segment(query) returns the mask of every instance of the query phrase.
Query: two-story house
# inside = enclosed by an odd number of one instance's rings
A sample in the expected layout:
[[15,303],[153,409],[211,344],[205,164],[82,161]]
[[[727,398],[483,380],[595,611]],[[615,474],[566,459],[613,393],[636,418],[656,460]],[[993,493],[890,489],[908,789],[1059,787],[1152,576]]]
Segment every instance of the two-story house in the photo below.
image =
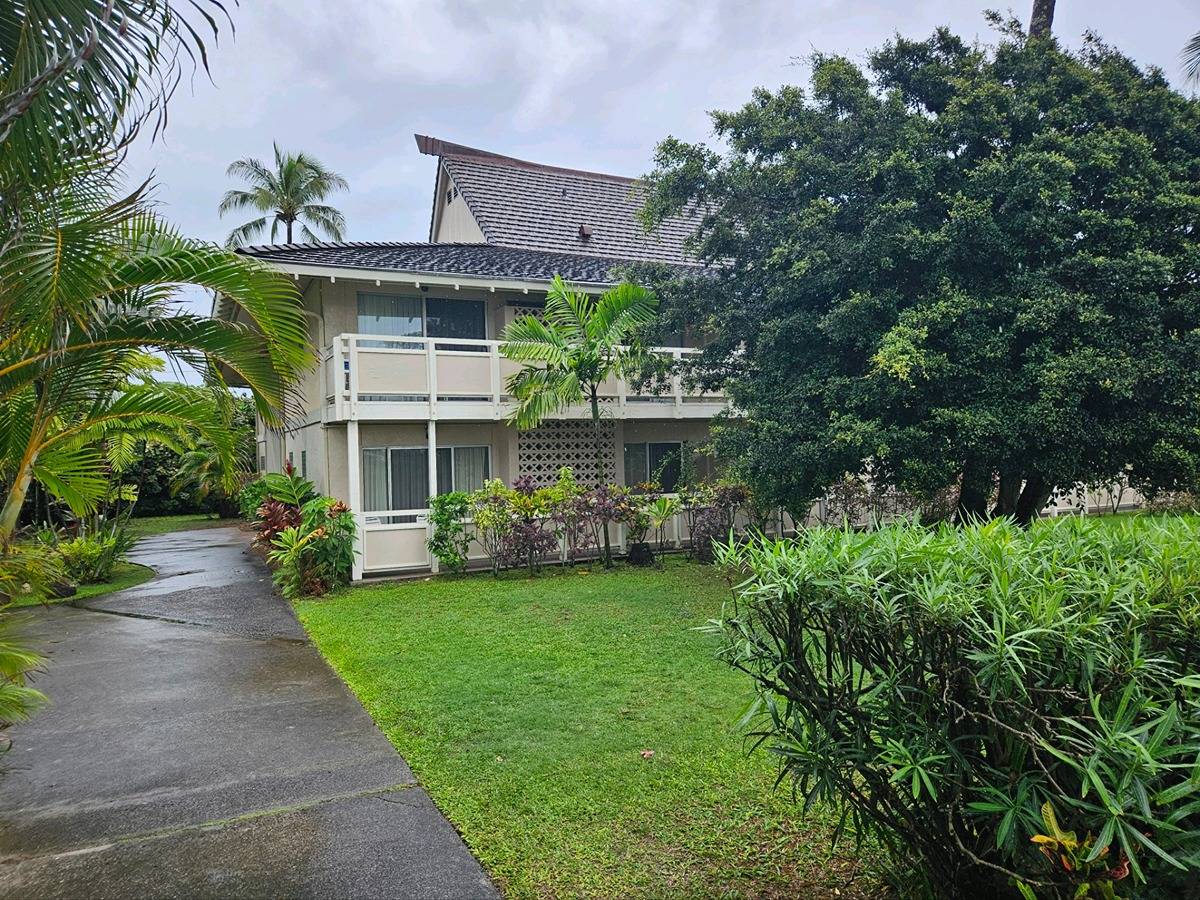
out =
[[[648,234],[636,216],[643,200],[633,179],[532,163],[417,135],[418,150],[439,159],[427,243],[325,243],[247,247],[240,252],[268,262],[295,278],[322,362],[302,384],[303,418],[283,433],[258,428],[259,468],[278,472],[288,460],[322,492],[345,500],[359,517],[361,552],[354,576],[436,567],[425,546],[427,498],[435,492],[478,489],[488,477],[510,481],[525,473],[548,485],[562,466],[571,466],[580,482],[638,483],[658,470],[666,488],[673,489],[683,448],[707,441],[709,420],[725,406],[722,397],[693,395],[676,379],[668,393],[641,394],[621,380],[604,386],[607,445],[603,471],[598,471],[587,409],[573,409],[533,430],[520,432],[504,421],[513,406],[504,384],[517,367],[499,352],[502,329],[517,316],[538,312],[553,275],[587,291],[602,292],[614,282],[613,266],[644,259],[689,266],[683,245],[692,225],[682,218]],[[674,357],[694,352],[683,346],[659,350]],[[217,301],[215,315],[230,315],[229,307]],[[672,538],[685,539],[680,521]]]

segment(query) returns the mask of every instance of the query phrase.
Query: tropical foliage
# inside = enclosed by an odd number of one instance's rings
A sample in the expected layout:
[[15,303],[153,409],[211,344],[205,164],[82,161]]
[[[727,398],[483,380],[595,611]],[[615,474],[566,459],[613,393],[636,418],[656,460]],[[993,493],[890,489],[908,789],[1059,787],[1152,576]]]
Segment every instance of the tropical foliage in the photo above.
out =
[[236,161],[228,167],[227,176],[244,179],[249,185],[249,189],[232,189],[226,192],[219,206],[221,216],[237,211],[251,210],[261,215],[234,229],[227,238],[227,246],[234,247],[250,243],[254,237],[269,230],[271,242],[275,242],[281,225],[287,244],[293,243],[293,227],[299,226],[301,236],[309,242],[321,240],[312,228],[325,233],[330,239],[342,241],[346,227],[343,214],[337,209],[322,202],[332,193],[348,190],[348,184],[343,177],[329,170],[311,155],[284,153],[276,143],[272,167],[253,157]]
[[722,656],[752,677],[760,693],[753,734],[778,760],[805,805],[830,804],[861,833],[874,832],[904,861],[917,862],[937,897],[1003,896],[1020,883],[1040,897],[1099,897],[1140,892],[1147,881],[1163,896],[1181,896],[1200,868],[1200,683],[1195,673],[1200,587],[1199,526],[1194,519],[1129,518],[1099,520],[1064,518],[1023,530],[1005,519],[967,527],[895,525],[868,532],[820,528],[801,531],[794,541],[731,542],[718,548],[718,560],[736,581],[735,598],[716,627],[728,639]]
[[651,223],[684,211],[694,212],[696,254],[709,268],[695,277],[667,276],[657,288],[664,331],[697,326],[711,338],[691,373],[705,388],[725,387],[739,413],[716,429],[715,446],[763,496],[801,518],[813,500],[850,471],[925,499],[954,485],[963,518],[1006,513],[1026,523],[1040,511],[1056,485],[1096,482],[1125,474],[1139,491],[1192,488],[1200,479],[1200,299],[1194,275],[1200,258],[1193,232],[1200,201],[1200,102],[1173,91],[1160,73],[1089,37],[1080,51],[1063,49],[1051,38],[1027,39],[1016,22],[1001,22],[997,46],[980,46],[941,28],[926,40],[895,39],[870,55],[866,68],[844,57],[815,54],[810,86],[758,91],[744,108],[712,116],[727,153],[669,138],[659,146],[647,213]]
[[301,505],[298,524],[285,528],[272,538],[269,558],[275,567],[274,581],[286,598],[293,599],[303,596],[318,596],[336,587],[349,582],[353,566],[356,525],[354,515],[344,503],[328,497],[314,497]]
[[[595,297],[581,290],[571,289],[556,275],[547,296],[542,316],[525,315],[506,326],[501,350],[506,357],[525,365],[507,381],[507,389],[517,402],[508,420],[522,430],[534,428],[547,418],[574,405],[588,405],[595,438],[597,472],[604,472],[600,401],[600,386],[609,378],[630,375],[646,368],[648,355],[636,337],[656,316],[657,302],[653,294],[636,284],[625,282]],[[606,528],[604,534],[604,562],[611,563],[610,539]]]

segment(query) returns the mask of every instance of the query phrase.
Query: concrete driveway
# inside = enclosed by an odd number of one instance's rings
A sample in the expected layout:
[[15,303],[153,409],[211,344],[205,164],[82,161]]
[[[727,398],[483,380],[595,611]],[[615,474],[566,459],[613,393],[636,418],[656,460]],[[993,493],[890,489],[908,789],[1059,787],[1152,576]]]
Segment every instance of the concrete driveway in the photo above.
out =
[[53,703],[30,722],[12,730],[13,747],[0,766],[0,897],[496,897],[495,887],[368,715],[309,643],[287,604],[273,592],[267,569],[248,550],[248,535],[230,527],[147,537],[132,556],[159,573],[150,583],[78,607],[62,606],[32,610],[26,629],[52,661],[38,684]]

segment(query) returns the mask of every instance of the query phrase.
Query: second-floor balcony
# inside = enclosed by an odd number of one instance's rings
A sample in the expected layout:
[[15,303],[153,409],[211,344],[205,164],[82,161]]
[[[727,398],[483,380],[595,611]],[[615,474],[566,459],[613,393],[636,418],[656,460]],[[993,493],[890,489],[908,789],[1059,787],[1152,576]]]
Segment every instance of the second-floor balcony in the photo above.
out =
[[[389,338],[362,334],[341,334],[323,351],[321,379],[325,397],[323,419],[328,422],[354,420],[502,420],[512,411],[513,401],[506,391],[507,380],[522,366],[504,357],[499,341],[420,337]],[[710,418],[726,408],[724,395],[690,392],[676,373],[651,390],[614,377],[601,386],[600,397],[608,417],[636,419]],[[677,361],[698,351],[688,348],[654,348],[652,352]],[[564,411],[559,418],[587,418],[591,412],[584,405]]]

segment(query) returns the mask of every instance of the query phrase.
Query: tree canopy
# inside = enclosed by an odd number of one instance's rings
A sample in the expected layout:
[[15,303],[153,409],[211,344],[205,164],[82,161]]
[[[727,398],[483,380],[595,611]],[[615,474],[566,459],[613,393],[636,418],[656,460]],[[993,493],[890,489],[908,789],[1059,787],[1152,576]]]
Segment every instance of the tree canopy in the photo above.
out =
[[759,89],[741,110],[712,114],[726,152],[667,138],[658,148],[646,212],[649,224],[681,211],[695,210],[694,250],[711,271],[658,284],[664,329],[700,325],[712,338],[692,374],[707,386],[725,386],[740,413],[716,427],[715,444],[763,494],[798,512],[846,472],[861,472],[919,495],[959,483],[961,513],[1036,516],[1053,487],[1125,473],[1145,492],[1194,486],[1200,478],[1200,301],[1196,224],[1200,209],[1200,104],[1172,89],[1158,69],[1146,69],[1091,36],[1077,53],[1047,37],[1027,38],[1015,22],[995,20],[1000,36],[995,46],[970,45],[943,27],[925,40],[896,39],[871,54],[865,68],[839,56],[814,55],[810,88]]

